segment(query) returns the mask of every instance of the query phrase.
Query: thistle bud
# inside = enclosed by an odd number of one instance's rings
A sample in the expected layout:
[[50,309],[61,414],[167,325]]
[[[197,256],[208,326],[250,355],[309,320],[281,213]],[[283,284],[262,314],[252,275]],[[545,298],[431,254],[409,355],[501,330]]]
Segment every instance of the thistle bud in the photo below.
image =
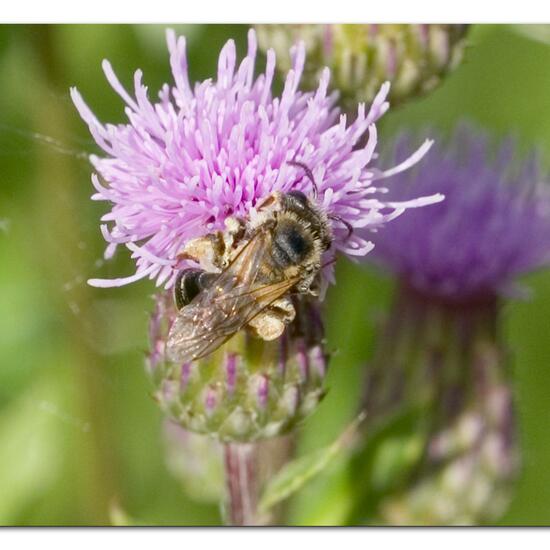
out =
[[149,372],[155,388],[154,396],[164,411],[179,425],[189,431],[212,436],[224,442],[249,442],[286,433],[313,411],[324,394],[323,384],[327,367],[327,357],[323,349],[323,327],[316,305],[303,301],[296,302],[297,316],[278,340],[264,341],[243,330],[208,357],[191,363],[177,364],[170,362],[165,355],[165,344],[169,329],[177,313],[169,294],[159,294],[156,299],[156,306],[150,321],[150,339]]
[[257,25],[259,44],[265,50],[272,48],[276,51],[279,68],[285,72],[290,66],[289,46],[300,40],[304,41],[308,55],[305,71],[305,82],[310,88],[314,88],[323,67],[327,66],[331,69],[334,87],[340,90],[343,104],[346,109],[359,101],[371,103],[382,82],[390,81],[392,85],[390,100],[395,104],[430,91],[451,71],[459,64],[463,57],[467,25],[432,24],[326,25],[301,24],[297,25]]

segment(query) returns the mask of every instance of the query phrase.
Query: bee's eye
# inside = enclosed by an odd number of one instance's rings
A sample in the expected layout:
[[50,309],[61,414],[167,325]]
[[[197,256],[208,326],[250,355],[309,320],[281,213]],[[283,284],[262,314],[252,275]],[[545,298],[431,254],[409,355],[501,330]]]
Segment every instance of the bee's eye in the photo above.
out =
[[306,196],[303,192],[296,190],[294,190],[287,193],[287,196],[292,198],[298,203],[302,206],[305,207],[307,206],[308,200]]

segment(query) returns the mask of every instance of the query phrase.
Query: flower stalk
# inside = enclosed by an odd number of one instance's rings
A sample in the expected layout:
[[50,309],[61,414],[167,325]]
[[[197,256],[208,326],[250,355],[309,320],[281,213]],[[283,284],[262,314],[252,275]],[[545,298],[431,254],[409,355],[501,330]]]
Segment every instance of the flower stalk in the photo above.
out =
[[227,495],[228,493],[226,520],[228,524],[235,526],[250,526],[259,524],[258,507],[259,498],[258,489],[258,449],[256,444],[240,443],[224,443],[224,462],[226,477]]

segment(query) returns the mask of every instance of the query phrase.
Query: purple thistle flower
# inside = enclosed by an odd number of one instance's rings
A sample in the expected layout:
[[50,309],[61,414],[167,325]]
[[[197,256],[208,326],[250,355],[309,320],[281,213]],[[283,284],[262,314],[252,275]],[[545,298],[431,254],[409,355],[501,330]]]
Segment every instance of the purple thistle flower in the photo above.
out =
[[[407,208],[433,203],[443,198],[439,195],[399,203],[385,202],[376,197],[375,181],[407,169],[423,156],[432,143],[428,140],[409,158],[391,170],[381,171],[367,167],[376,155],[377,135],[374,123],[388,110],[389,82],[382,86],[367,113],[363,103],[358,106],[356,120],[350,125],[335,105],[336,94],[328,95],[329,69],[324,69],[315,93],[304,93],[297,90],[305,63],[305,49],[303,43],[291,49],[292,69],[288,72],[281,96],[273,98],[271,91],[275,70],[275,53],[268,50],[265,72],[255,79],[256,36],[252,29],[248,36],[248,54],[237,68],[235,44],[230,40],[221,51],[216,81],[207,80],[192,87],[188,81],[185,39],[168,30],[167,39],[175,86],[163,85],[157,103],[150,103],[139,69],[134,75],[134,98],[121,85],[108,62],[103,61],[103,69],[110,84],[126,103],[127,124],[101,124],[73,87],[71,93],[74,103],[106,157],[91,156],[96,172],[92,178],[96,193],[91,198],[110,202],[113,209],[102,218],[101,232],[108,243],[105,256],[112,257],[118,244],[124,244],[132,253],[138,268],[133,276],[112,280],[91,279],[89,283],[96,286],[119,286],[147,277],[168,288],[173,284],[177,271],[186,265],[177,255],[188,240],[223,228],[227,216],[247,217],[258,202],[274,191],[286,192],[294,188],[310,193],[313,186],[300,167],[290,165],[289,161],[300,161],[312,169],[319,190],[318,201],[326,212],[340,220],[333,222],[334,248],[348,255],[361,257],[371,250],[372,244],[365,233],[356,231],[348,238],[347,224],[356,229],[375,228],[399,215]],[[357,147],[365,132],[369,135],[365,146]]]
[[[518,163],[515,142],[510,138],[497,148],[492,146],[488,135],[468,125],[461,125],[445,146],[440,138],[428,157],[429,161],[395,179],[388,196],[396,198],[441,192],[447,197],[444,202],[425,210],[419,209],[397,220],[374,237],[376,248],[373,259],[379,261],[416,290],[451,300],[460,300],[496,294],[509,290],[515,277],[547,264],[550,260],[550,203],[547,189],[542,185],[541,168],[537,155],[533,154],[522,163]],[[396,143],[392,156],[399,159],[411,140],[405,134]]]

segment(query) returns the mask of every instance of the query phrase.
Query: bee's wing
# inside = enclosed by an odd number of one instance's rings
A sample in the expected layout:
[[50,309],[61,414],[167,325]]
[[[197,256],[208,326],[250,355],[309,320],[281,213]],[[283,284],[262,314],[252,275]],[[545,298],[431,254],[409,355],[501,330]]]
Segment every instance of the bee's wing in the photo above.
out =
[[213,283],[211,287],[202,291],[190,304],[181,309],[170,330],[167,345],[168,356],[174,362],[189,362],[203,357],[213,352],[263,310],[291,289],[298,281],[297,277],[286,279],[281,275],[281,279],[267,285],[257,281],[266,249],[270,244],[271,237],[267,231],[259,231],[251,239],[227,268]]

